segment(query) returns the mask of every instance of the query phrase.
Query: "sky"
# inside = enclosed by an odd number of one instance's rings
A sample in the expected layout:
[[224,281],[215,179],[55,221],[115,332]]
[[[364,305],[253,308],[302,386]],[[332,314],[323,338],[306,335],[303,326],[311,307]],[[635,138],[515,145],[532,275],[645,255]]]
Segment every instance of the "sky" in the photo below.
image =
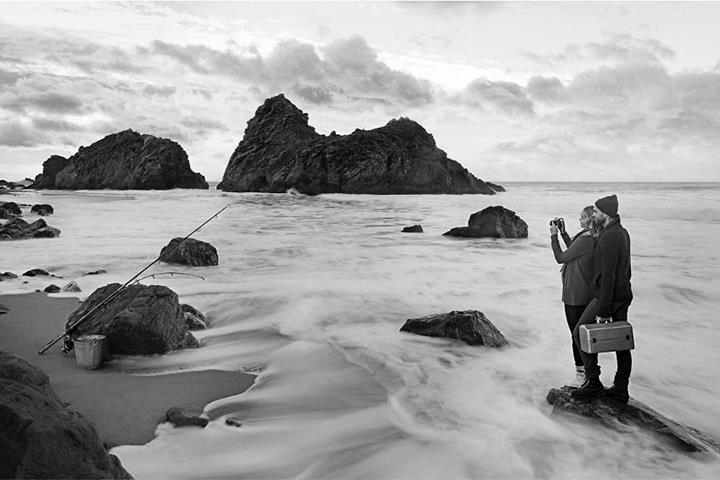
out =
[[218,182],[249,121],[266,98],[282,93],[309,116],[309,123],[320,133],[348,134],[357,129],[375,129],[400,116],[414,119],[432,134],[438,146],[482,180],[494,181],[720,181],[720,2],[567,2],[83,2],[0,2],[0,177],[11,181],[37,175],[50,154],[69,156],[109,134],[127,129],[172,139],[184,147],[193,169]]

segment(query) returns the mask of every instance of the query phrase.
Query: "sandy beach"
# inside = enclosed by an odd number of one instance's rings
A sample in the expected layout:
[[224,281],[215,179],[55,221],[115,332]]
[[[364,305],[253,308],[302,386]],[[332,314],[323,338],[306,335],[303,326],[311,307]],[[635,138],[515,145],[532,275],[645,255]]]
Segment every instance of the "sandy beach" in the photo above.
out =
[[216,370],[143,376],[124,373],[110,361],[97,370],[85,370],[76,365],[73,353],[62,354],[59,343],[41,356],[37,354],[44,344],[63,330],[66,319],[79,305],[78,300],[69,298],[50,298],[44,292],[19,295],[0,295],[0,303],[7,312],[0,315],[0,350],[16,355],[40,368],[49,375],[54,391],[74,409],[94,423],[102,440],[107,446],[144,444],[153,439],[156,426],[170,407],[179,407],[190,413],[199,414],[208,403],[218,399],[241,393],[253,384],[255,376],[250,374]]

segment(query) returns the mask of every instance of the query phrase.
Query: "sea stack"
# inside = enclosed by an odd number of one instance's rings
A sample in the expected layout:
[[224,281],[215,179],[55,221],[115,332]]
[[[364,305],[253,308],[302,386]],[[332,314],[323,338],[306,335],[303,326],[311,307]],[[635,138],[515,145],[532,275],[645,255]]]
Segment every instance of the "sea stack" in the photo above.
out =
[[393,119],[385,126],[370,130],[357,129],[349,135],[339,135],[334,132],[327,136],[319,134],[308,123],[308,116],[281,94],[265,100],[248,123],[243,139],[232,154],[218,189],[226,191],[244,192],[249,191],[283,193],[291,189],[307,194],[335,193],[370,194],[494,194],[495,190],[473,175],[459,163],[447,157],[446,153],[437,147],[433,137],[419,124],[407,118]]
[[162,190],[176,188],[190,188],[207,189],[208,185],[203,176],[191,170],[186,152],[179,144],[169,139],[141,134],[132,130],[127,130],[109,135],[87,147],[80,147],[77,153],[68,158],[55,155],[44,162],[43,171],[29,188],[44,189],[113,189]]

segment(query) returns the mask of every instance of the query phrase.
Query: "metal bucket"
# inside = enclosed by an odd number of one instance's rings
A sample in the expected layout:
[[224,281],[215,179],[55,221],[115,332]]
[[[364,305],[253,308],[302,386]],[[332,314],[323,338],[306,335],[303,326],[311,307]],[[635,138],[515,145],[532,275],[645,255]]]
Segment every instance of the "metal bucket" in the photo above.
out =
[[87,369],[96,369],[102,364],[103,358],[103,347],[105,343],[105,335],[83,335],[74,339],[74,344],[75,356],[77,365]]

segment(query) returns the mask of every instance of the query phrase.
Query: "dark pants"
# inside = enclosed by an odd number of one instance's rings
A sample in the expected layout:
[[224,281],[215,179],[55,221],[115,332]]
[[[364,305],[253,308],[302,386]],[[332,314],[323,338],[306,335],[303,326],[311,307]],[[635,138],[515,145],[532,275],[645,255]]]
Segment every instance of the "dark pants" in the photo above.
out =
[[[614,386],[627,388],[632,365],[632,359],[630,350],[616,352],[617,364],[617,370],[614,381]],[[593,299],[584,311],[573,332],[573,337],[577,345],[580,346],[579,327],[584,324],[590,324],[596,322],[595,318],[598,313],[598,303],[596,299]],[[600,367],[598,364],[597,354],[589,354],[581,350],[580,352],[585,368],[586,377],[591,378],[599,378],[600,374]],[[613,321],[627,321],[627,315],[629,303],[625,302],[613,303],[611,310],[611,317]]]
[[587,305],[578,306],[565,304],[564,306],[567,323],[571,334],[572,344],[572,349],[575,365],[579,367],[584,365],[580,352],[579,346],[576,342],[573,334],[576,326],[587,306]]

